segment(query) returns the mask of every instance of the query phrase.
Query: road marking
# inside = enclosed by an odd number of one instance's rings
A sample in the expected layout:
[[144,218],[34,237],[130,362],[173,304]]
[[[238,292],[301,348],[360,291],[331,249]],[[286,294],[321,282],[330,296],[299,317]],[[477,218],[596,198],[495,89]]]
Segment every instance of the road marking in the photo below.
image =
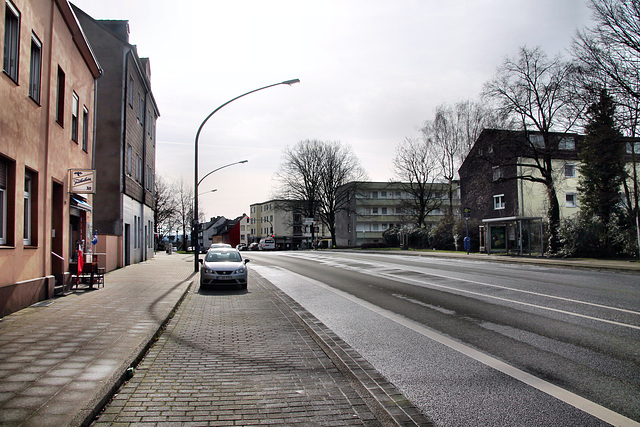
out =
[[[350,267],[347,265],[337,263],[331,259],[331,264],[335,266],[342,266],[342,268],[377,277],[384,276],[397,281],[420,284],[448,290],[461,292],[482,297],[489,298],[497,300],[555,312],[563,314],[601,322],[634,329],[640,330],[640,326],[595,317],[573,312],[515,300],[491,295],[490,294],[467,290],[456,287],[437,284],[429,281],[402,277],[380,271],[377,265],[375,273],[370,270]],[[582,304],[615,311],[624,312],[629,314],[640,315],[639,312],[566,298],[502,286],[448,276],[411,270],[423,274],[449,279],[472,283],[484,286],[497,288],[544,297]]]
[[277,270],[297,277],[333,293],[407,328],[492,368],[574,407],[615,426],[640,426],[639,423],[598,404],[510,365],[504,362],[426,327],[423,325],[361,299],[343,291],[337,289],[318,281],[280,267],[272,267],[260,266],[256,270]]

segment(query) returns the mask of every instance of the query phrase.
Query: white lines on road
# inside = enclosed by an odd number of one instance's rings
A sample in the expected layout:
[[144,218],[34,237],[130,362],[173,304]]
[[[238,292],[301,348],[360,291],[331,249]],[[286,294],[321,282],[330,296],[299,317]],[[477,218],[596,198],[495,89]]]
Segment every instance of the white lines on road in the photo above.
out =
[[640,426],[639,423],[587,399],[514,367],[504,362],[430,329],[418,323],[325,284],[279,267],[259,267],[258,273],[274,270],[298,277],[301,281],[315,285],[363,307],[383,317],[407,328],[460,353],[532,387],[543,392],[614,426]]
[[[332,265],[338,267],[378,277],[383,276],[398,281],[420,285],[425,285],[449,291],[454,291],[496,300],[554,312],[562,314],[629,328],[633,329],[640,330],[640,326],[610,320],[545,306],[492,295],[487,293],[468,290],[459,287],[443,285],[425,280],[402,277],[394,274],[386,273],[381,268],[379,264],[370,263],[366,261],[358,260],[359,263],[369,263],[372,268],[357,268],[338,262],[334,259],[330,258],[326,259],[318,256],[317,261]],[[433,273],[422,273],[428,276],[432,276],[494,288],[500,289],[578,304],[640,316],[640,312],[567,298],[509,287]]]

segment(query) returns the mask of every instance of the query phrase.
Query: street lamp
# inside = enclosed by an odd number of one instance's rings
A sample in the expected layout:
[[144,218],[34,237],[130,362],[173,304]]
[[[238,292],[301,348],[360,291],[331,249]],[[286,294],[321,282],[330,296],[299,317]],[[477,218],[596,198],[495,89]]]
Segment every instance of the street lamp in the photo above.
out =
[[292,85],[300,82],[300,79],[292,79],[262,87],[245,93],[230,100],[221,105],[211,112],[200,125],[197,131],[195,141],[194,181],[194,194],[196,195],[194,199],[194,215],[196,219],[195,223],[196,229],[196,238],[194,258],[194,271],[199,272],[199,242],[197,236],[197,231],[198,193],[197,194],[199,182],[215,171],[212,171],[199,180],[198,177],[198,143],[200,132],[207,121],[219,110],[230,103],[240,98],[255,92],[272,87],[280,85]]
[[198,194],[198,196],[203,196],[201,195],[212,193],[217,191],[217,189],[211,189],[213,190],[203,192],[203,193]]

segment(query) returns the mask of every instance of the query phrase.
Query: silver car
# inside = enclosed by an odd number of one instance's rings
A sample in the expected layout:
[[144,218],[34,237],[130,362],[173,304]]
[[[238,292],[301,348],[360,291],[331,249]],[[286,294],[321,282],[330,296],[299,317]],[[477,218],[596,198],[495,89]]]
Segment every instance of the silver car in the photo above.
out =
[[243,289],[247,289],[247,280],[248,272],[246,264],[249,260],[243,259],[239,251],[233,248],[218,247],[209,249],[204,259],[199,261],[203,264],[200,270],[200,284],[201,288],[218,285],[238,285]]

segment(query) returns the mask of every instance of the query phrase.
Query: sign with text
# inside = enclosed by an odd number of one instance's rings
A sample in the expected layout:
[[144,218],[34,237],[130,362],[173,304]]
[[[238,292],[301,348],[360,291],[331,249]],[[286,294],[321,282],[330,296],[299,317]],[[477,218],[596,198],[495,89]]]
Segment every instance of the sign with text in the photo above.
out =
[[95,170],[85,169],[70,169],[69,172],[69,192],[73,193],[84,194],[91,194],[95,193]]

